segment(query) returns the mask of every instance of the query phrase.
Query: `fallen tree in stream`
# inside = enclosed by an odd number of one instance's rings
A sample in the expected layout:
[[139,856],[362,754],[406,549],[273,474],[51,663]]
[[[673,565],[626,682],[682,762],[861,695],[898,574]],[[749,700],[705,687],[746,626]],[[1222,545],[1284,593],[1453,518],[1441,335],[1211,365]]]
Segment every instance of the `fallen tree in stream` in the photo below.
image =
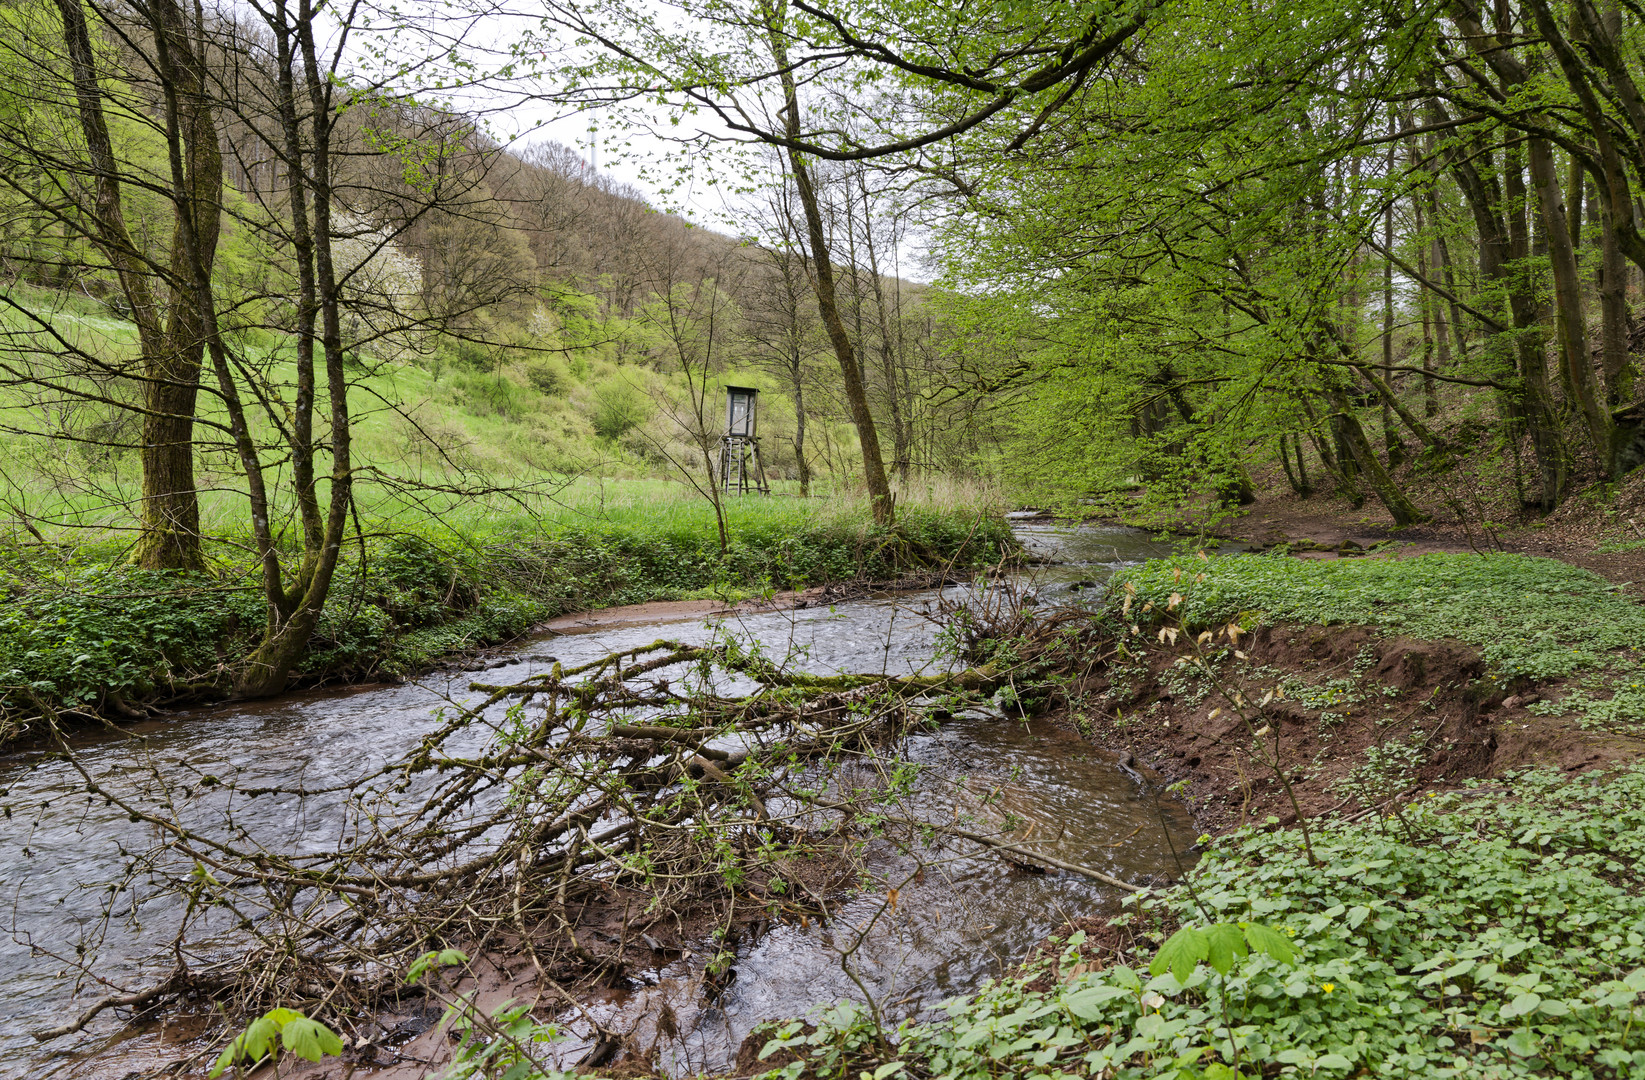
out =
[[[412,750],[344,784],[268,784],[157,761],[102,774],[86,766],[60,735],[57,744],[91,797],[107,800],[151,832],[149,847],[131,851],[122,881],[110,883],[103,932],[120,919],[172,920],[171,970],[141,989],[117,988],[40,1040],[75,1032],[107,1008],[168,1006],[245,1017],[278,1005],[325,1017],[347,1033],[408,992],[404,974],[419,954],[446,947],[529,958],[536,992],[571,1006],[580,988],[654,966],[657,954],[715,943],[709,977],[733,961],[738,936],[762,920],[829,917],[834,904],[864,886],[866,845],[887,842],[927,864],[993,847],[1017,865],[1039,863],[1135,892],[1138,885],[1047,856],[1004,815],[986,810],[944,823],[925,819],[910,806],[917,769],[890,751],[903,735],[967,706],[996,699],[1019,711],[1042,708],[1111,652],[1111,640],[1087,615],[1034,612],[1021,592],[999,587],[926,613],[939,622],[952,669],[928,675],[807,674],[722,630],[704,645],[662,640],[505,685],[471,684],[479,700],[451,705]],[[277,835],[252,823],[270,802],[295,826]],[[97,954],[96,942],[81,942],[69,963]]]

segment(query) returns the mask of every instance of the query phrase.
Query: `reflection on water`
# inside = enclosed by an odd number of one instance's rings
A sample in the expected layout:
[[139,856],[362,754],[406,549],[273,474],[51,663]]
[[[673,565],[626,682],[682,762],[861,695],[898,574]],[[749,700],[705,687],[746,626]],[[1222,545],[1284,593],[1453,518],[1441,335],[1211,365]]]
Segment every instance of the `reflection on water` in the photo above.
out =
[[[991,857],[965,856],[955,848],[918,852],[918,861],[884,846],[870,853],[869,866],[897,895],[894,907],[886,892],[858,895],[842,905],[828,924],[785,922],[739,952],[731,985],[712,1004],[702,1000],[700,961],[680,961],[641,982],[655,982],[596,1009],[595,1018],[608,1029],[634,1033],[638,1045],[649,1046],[656,1037],[655,1020],[667,1002],[683,1037],[659,1044],[657,1065],[674,1074],[729,1069],[743,1040],[760,1021],[800,1016],[820,1004],[872,994],[889,1020],[928,1012],[941,1001],[975,990],[984,979],[1005,973],[1045,936],[1070,917],[1111,909],[1118,892],[1072,874],[1026,872]],[[1143,790],[1101,753],[1071,734],[1043,723],[980,715],[957,718],[935,733],[910,738],[907,756],[924,767],[916,804],[926,820],[980,819],[979,832],[1010,814],[1022,824],[1026,847],[1133,882],[1180,872],[1171,847],[1182,853],[1193,842],[1192,823],[1180,805]],[[566,1048],[565,1060],[574,1060],[588,1044],[576,1041]]]
[[[849,900],[826,926],[779,925],[740,952],[734,980],[712,1006],[699,1005],[692,961],[677,962],[603,1008],[618,1027],[645,1025],[646,1008],[659,993],[671,1000],[683,1037],[661,1055],[674,1070],[727,1065],[741,1040],[759,1020],[800,1014],[814,1004],[862,995],[846,968],[891,1011],[905,1015],[969,990],[1003,969],[1066,917],[1113,901],[1113,892],[1071,875],[1011,872],[996,859],[960,858],[950,850],[901,888],[894,912],[878,894]],[[13,934],[0,938],[0,968],[8,987],[0,1012],[0,1077],[72,1074],[72,1061],[117,1034],[120,1024],[107,1014],[86,1034],[38,1047],[26,1032],[60,1023],[109,988],[72,982],[76,944],[97,930],[107,885],[125,873],[128,852],[149,846],[149,828],[84,793],[83,780],[65,762],[32,752],[0,759],[0,802],[9,812],[0,830],[0,899]],[[1159,801],[1077,738],[1044,725],[975,714],[909,740],[907,755],[923,767],[916,801],[922,814],[995,820],[1007,812],[1030,825],[1029,840],[1055,856],[1133,881],[1177,872],[1167,833],[1179,851],[1191,840],[1191,823],[1177,804]],[[100,737],[82,739],[80,763],[105,785],[156,766],[175,782],[180,813],[202,823],[217,820],[223,793],[198,784],[202,775],[236,776],[242,786],[265,782],[335,790],[400,755],[432,728],[440,705],[472,698],[466,673],[411,685],[296,694],[271,702],[212,709],[144,729],[142,745]],[[737,616],[730,627],[806,670],[909,673],[934,669],[934,626],[915,612],[930,594],[797,611]],[[1062,561],[1041,571],[1043,599],[1073,600],[1095,594],[1067,587],[1168,550],[1138,531],[1101,527],[1061,530],[1026,524],[1017,531],[1033,552]],[[489,683],[511,683],[560,661],[569,665],[661,638],[702,642],[714,631],[700,622],[636,625],[530,641],[509,663],[482,676]],[[263,843],[324,849],[339,836],[341,793],[283,797],[239,802],[235,824]],[[169,968],[167,920],[157,911],[135,925],[112,921],[94,955],[96,972],[116,985],[134,988]],[[888,850],[876,853],[873,868],[894,884],[915,873],[916,863]],[[858,943],[853,928],[873,923]]]

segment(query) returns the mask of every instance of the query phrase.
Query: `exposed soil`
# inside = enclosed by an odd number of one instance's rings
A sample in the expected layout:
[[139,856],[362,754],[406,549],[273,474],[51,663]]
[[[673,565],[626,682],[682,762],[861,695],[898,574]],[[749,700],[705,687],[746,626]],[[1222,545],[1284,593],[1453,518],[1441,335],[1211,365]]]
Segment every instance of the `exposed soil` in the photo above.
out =
[[556,633],[586,633],[622,624],[679,621],[744,613],[807,608],[887,593],[926,590],[961,584],[961,579],[946,574],[916,573],[887,581],[844,581],[798,590],[780,591],[768,597],[746,599],[733,603],[712,599],[649,602],[566,614],[539,625],[535,630]]
[[[1204,830],[1215,833],[1274,817],[1284,826],[1295,823],[1297,807],[1307,816],[1363,814],[1392,796],[1395,778],[1369,766],[1372,758],[1394,746],[1404,775],[1402,799],[1537,764],[1576,773],[1634,759],[1645,753],[1645,739],[1584,730],[1571,719],[1540,716],[1527,711],[1551,686],[1502,688],[1480,680],[1485,668],[1475,648],[1456,642],[1380,636],[1366,627],[1264,627],[1240,642],[1248,659],[1219,668],[1221,688],[1175,664],[1189,649],[1154,648],[1134,671],[1110,669],[1086,688],[1106,702],[1100,712],[1079,719],[1089,738],[1108,748],[1132,754],[1168,782],[1188,781],[1183,795]],[[1289,679],[1294,691],[1240,714],[1227,699],[1236,690],[1255,700]]]

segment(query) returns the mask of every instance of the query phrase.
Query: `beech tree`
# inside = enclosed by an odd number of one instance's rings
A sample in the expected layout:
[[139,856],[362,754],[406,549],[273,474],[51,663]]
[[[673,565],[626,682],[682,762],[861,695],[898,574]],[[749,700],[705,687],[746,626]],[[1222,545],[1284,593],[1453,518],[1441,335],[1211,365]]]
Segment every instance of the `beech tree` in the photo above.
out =
[[1639,266],[1633,194],[1643,170],[1632,92],[1645,25],[1634,11],[1579,0],[1479,6],[1464,2],[1393,5],[1373,2],[1238,10],[1181,1],[1164,9],[1095,82],[1083,85],[1006,152],[986,129],[956,136],[944,167],[925,170],[947,281],[981,319],[1014,310],[1043,344],[1009,381],[1033,390],[1017,415],[1019,446],[1040,449],[1037,476],[1074,494],[1145,478],[1164,502],[1209,489],[1231,505],[1243,498],[1249,466],[1279,459],[1300,493],[1321,473],[1352,500],[1374,495],[1399,525],[1427,516],[1404,491],[1404,469],[1445,469],[1449,454],[1468,451],[1442,401],[1495,403],[1499,455],[1526,508],[1552,510],[1583,479],[1615,479],[1645,459],[1645,421],[1628,334],[1628,260]]

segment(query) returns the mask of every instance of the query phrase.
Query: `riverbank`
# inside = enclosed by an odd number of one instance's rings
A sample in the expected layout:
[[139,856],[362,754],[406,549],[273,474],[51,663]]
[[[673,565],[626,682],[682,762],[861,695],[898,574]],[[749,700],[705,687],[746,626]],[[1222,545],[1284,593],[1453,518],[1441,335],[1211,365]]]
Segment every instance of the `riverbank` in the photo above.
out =
[[1624,1077],[1645,1071],[1645,941],[1637,932],[1645,917],[1645,671],[1640,664],[1645,612],[1620,585],[1559,561],[1508,554],[1447,554],[1293,559],[1283,547],[1267,555],[1156,560],[1114,576],[1107,614],[1113,633],[1080,677],[1062,686],[1058,718],[1133,766],[1148,766],[1191,806],[1203,829],[1197,864],[1178,885],[1128,902],[1127,912],[1075,917],[1015,974],[949,1006],[945,1016],[878,1031],[866,1009],[846,1007],[767,1029],[746,1044],[737,1072],[793,1079],[841,1074],[956,1080],[989,1077],[1216,1078],[1293,1076]]
[[[1111,921],[1111,895],[1054,905],[1077,917],[1040,963],[953,1006],[952,1021],[901,1028],[891,1053],[863,1010],[839,1009],[815,1029],[789,1028],[794,1076],[880,1071],[923,1078],[1113,1070],[1119,1076],[1228,1076],[1206,1066],[1261,1063],[1329,1077],[1359,1065],[1383,1069],[1394,1052],[1421,1056],[1409,1072],[1452,1067],[1438,1054],[1450,1044],[1551,1072],[1535,1050],[1545,1042],[1634,1054],[1584,1015],[1501,1011],[1498,971],[1521,980],[1548,962],[1565,966],[1531,991],[1564,1002],[1608,999],[1633,969],[1596,962],[1594,941],[1627,935],[1639,882],[1586,859],[1634,865],[1640,788],[1622,752],[1605,761],[1571,760],[1583,772],[1516,773],[1535,758],[1502,754],[1520,729],[1627,741],[1626,694],[1645,632],[1639,605],[1598,577],[1542,558],[1442,555],[1301,560],[1284,555],[1159,559],[1128,567],[1116,551],[1114,588],[1096,617],[1025,603],[1036,589],[968,595],[985,609],[952,621],[943,638],[995,691],[984,715],[947,721],[970,732],[940,736],[941,751],[884,756],[947,792],[977,782],[978,805],[955,805],[954,815],[982,812],[1018,846],[1064,842],[1063,825],[1086,850],[1072,861],[1101,868],[1108,847],[1126,845],[1148,815],[1126,822],[1126,805],[1048,804],[1044,787],[1015,789],[1018,757],[991,771],[978,752],[982,728],[1052,744],[1011,714],[1045,710],[1104,749],[1059,744],[1043,761],[1108,761],[1125,752],[1176,782],[1211,837],[1176,841],[1163,868],[1209,854],[1188,880]],[[617,957],[584,987],[574,962],[554,978],[628,1041],[575,1031],[577,1008],[563,1014],[572,1059],[622,1049],[600,1072],[655,1073],[664,1017],[727,1028],[726,979],[755,988],[793,968],[791,948],[806,919],[783,898],[736,905],[763,925],[733,939],[731,968],[709,979],[695,938],[641,926],[656,942],[629,932],[627,899],[620,920],[571,911],[584,949]],[[1301,959],[1281,970],[1262,955],[1241,962],[1225,1014],[1219,972],[1175,985],[1145,970],[1162,945],[1181,926],[1222,920],[1294,929]],[[1429,1006],[1422,993],[1435,950],[1456,954],[1475,945],[1431,933],[1425,912],[1438,912],[1494,948],[1504,934],[1528,945],[1472,983],[1456,980],[1467,1015]],[[391,1064],[403,1076],[428,1075],[422,1048],[450,1046],[438,1031],[403,1041],[429,1019],[420,1011],[374,1030],[352,1027],[348,1067]],[[767,615],[783,639],[808,624],[803,656],[827,640],[849,641],[856,656],[881,650],[841,612]],[[965,887],[967,907],[988,889],[1063,882],[1026,858],[982,854]],[[889,920],[954,905],[903,880],[894,894],[861,893],[866,915]],[[1496,907],[1510,893],[1516,904],[1565,905],[1584,920],[1576,945],[1557,918],[1531,927],[1504,918]],[[509,995],[535,997],[534,968],[520,962],[517,982],[493,981],[487,1007]],[[647,623],[611,621],[612,646],[654,641]],[[786,1016],[853,991],[807,983]],[[655,1026],[634,1032],[603,1009],[626,998]],[[602,650],[598,634],[565,638],[555,650],[562,661]],[[738,1073],[758,1072],[766,1035],[746,1041]],[[1052,1031],[1023,1027],[1017,1009],[1060,1018]],[[1301,828],[1283,821],[1300,804],[1317,866],[1306,859]],[[1365,1044],[1333,1042],[1341,1024],[1366,1033]],[[819,671],[858,668],[827,655],[812,657]],[[1347,988],[1367,1013],[1333,1011]],[[1465,834],[1491,841],[1452,859]],[[1318,928],[1313,917],[1339,905],[1345,914]],[[677,981],[671,996],[645,989],[655,979]],[[1241,1049],[1224,1053],[1226,1015]],[[1158,794],[1119,777],[1132,799]],[[1108,1063],[1082,1061],[1066,1037]],[[553,950],[564,933],[548,930],[539,945]],[[1006,1039],[978,1058],[992,1031]],[[945,947],[977,952],[971,936]],[[1410,906],[1379,907],[1388,892]],[[1559,875],[1541,860],[1560,851]],[[1560,848],[1567,833],[1589,846]],[[775,774],[751,768],[749,783]]]
[[[627,605],[679,602],[711,608],[824,586],[927,577],[997,565],[1015,549],[1008,527],[990,513],[909,507],[893,528],[878,527],[862,513],[785,514],[733,521],[728,546],[722,551],[710,518],[673,514],[653,525],[631,516],[542,532],[519,531],[468,539],[406,531],[370,533],[347,553],[318,628],[292,679],[292,687],[402,679],[473,658],[478,651],[516,639],[562,615]],[[157,573],[124,566],[117,552],[37,546],[0,550],[0,746],[27,736],[31,720],[47,709],[81,722],[136,720],[227,696],[237,660],[248,652],[264,622],[264,603],[250,565],[222,564],[211,574]]]
[[1597,574],[1555,560],[1514,554],[1299,560],[1278,552],[1263,556],[1159,561],[1119,575],[1114,586],[1129,590],[1152,639],[1088,686],[1095,708],[1071,717],[1103,745],[1133,753],[1181,788],[1206,829],[1218,831],[1275,816],[1288,825],[1302,815],[1365,811],[1371,806],[1533,766],[1574,774],[1607,769],[1645,756],[1645,609]]
[[1186,884],[1139,901],[1117,919],[1085,920],[1020,973],[949,1007],[947,1017],[901,1026],[889,1040],[862,1009],[846,1008],[767,1030],[744,1057],[745,1072],[759,1071],[762,1051],[784,1079],[859,1074],[961,1080],[1001,1077],[1234,1080],[1244,1077],[1629,1077],[1645,1069],[1645,1035],[1637,1021],[1645,995],[1645,882],[1638,871],[1645,854],[1645,771],[1635,765],[1606,779],[1575,783],[1544,770],[1411,805],[1397,815],[1318,823],[1305,846],[1298,830],[1241,831],[1211,843]]
[[1401,529],[1375,499],[1356,505],[1336,492],[1317,491],[1305,498],[1290,489],[1277,466],[1253,471],[1255,501],[1245,506],[1221,509],[1209,519],[1202,508],[1173,515],[1148,514],[1145,520],[1116,503],[1115,519],[1149,528],[1173,528],[1191,534],[1203,529],[1210,536],[1265,549],[1283,545],[1306,557],[1331,558],[1338,552],[1392,544],[1405,553],[1454,552],[1507,552],[1551,558],[1590,570],[1645,601],[1645,470],[1637,470],[1617,484],[1598,483],[1573,496],[1552,513],[1541,517],[1516,504],[1510,484],[1483,479],[1466,468],[1440,473],[1411,472],[1405,477],[1410,493],[1431,520]]

